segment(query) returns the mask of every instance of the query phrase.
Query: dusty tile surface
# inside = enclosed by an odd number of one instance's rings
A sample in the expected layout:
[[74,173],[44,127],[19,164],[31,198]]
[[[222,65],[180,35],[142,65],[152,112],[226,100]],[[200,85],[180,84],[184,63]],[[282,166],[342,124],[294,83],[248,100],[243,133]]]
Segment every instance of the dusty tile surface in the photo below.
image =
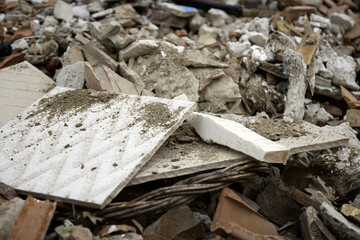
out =
[[240,159],[250,158],[250,157],[240,152],[231,149],[227,147],[215,144],[208,144],[204,142],[198,142],[194,143],[186,143],[167,146],[162,146],[137,174],[128,185],[133,185],[164,178],[170,178],[203,171],[225,167],[237,162]]
[[150,158],[161,145],[193,110],[194,103],[186,101],[112,94],[107,94],[85,90],[71,90],[60,88],[56,88],[22,113],[21,118],[9,122],[0,131],[0,181],[5,183],[24,193],[30,193],[35,196],[61,200],[98,208],[103,207],[112,200]]

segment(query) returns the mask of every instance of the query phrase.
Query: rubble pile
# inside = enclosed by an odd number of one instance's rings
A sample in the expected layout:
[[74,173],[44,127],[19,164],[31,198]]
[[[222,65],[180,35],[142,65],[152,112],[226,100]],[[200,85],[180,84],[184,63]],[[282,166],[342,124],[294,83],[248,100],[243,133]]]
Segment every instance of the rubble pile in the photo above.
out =
[[247,1],[225,0],[131,0],[125,1],[103,0],[10,0],[0,2],[0,239],[134,239],[193,239],[210,240],[233,239],[360,239],[360,143],[357,135],[360,127],[360,2],[351,0]]

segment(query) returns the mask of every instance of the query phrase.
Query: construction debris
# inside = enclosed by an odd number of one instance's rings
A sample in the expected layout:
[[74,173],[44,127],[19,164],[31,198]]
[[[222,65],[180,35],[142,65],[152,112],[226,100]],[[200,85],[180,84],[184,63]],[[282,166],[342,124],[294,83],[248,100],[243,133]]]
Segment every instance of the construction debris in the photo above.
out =
[[228,235],[235,237],[237,239],[250,239],[254,238],[263,239],[283,239],[280,237],[275,237],[279,235],[278,234],[275,226],[254,210],[249,206],[234,192],[228,188],[225,188],[222,192],[220,197],[218,206],[211,227],[211,231],[215,232],[224,237]]
[[[21,118],[8,123],[2,130],[1,136],[4,140],[0,146],[1,157],[4,161],[1,167],[1,181],[23,192],[31,192],[36,195],[46,196],[52,199],[64,199],[84,205],[102,208],[121,190],[150,158],[172,132],[176,129],[192,110],[194,103],[178,100],[172,100],[124,95],[118,95],[86,90],[65,90],[61,88],[56,88],[38,101],[23,113]],[[40,150],[39,145],[54,146],[46,151]],[[105,134],[97,135],[97,129],[101,126]],[[7,150],[15,147],[15,143],[18,149],[15,153]],[[44,178],[48,179],[46,184],[41,184]],[[23,156],[27,156],[27,161],[23,162]],[[16,143],[10,140],[16,136]],[[40,159],[48,159],[40,164]],[[102,180],[97,180],[97,176],[101,176]],[[89,134],[95,137],[88,139]],[[68,139],[65,143],[60,139]],[[135,154],[133,147],[138,149]],[[73,158],[73,153],[79,157]],[[34,184],[27,184],[30,180]],[[30,124],[32,129],[27,129]],[[107,161],[101,161],[105,157]],[[36,164],[36,168],[30,167]],[[53,167],[48,168],[49,164]]]
[[60,0],[0,1],[0,239],[7,239],[170,239],[324,239],[360,239],[360,231],[360,142],[358,136],[360,128],[360,6],[355,0],[289,0],[267,1],[205,0],[116,1],[112,0],[70,1]]
[[43,202],[28,196],[22,207],[9,235],[8,234],[8,239],[30,239],[28,240],[42,239],[44,238],[51,221],[55,212],[56,207],[56,203],[48,202]]

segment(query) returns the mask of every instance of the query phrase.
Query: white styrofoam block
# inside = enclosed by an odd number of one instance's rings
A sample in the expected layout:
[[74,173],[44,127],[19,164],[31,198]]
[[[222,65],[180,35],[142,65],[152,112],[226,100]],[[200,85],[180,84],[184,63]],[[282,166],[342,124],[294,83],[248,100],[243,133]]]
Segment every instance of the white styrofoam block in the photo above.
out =
[[0,112],[1,110],[0,119],[0,127],[4,125],[7,122],[14,118],[41,97],[52,88],[56,85],[54,81],[28,62],[25,61],[18,64],[0,70]]
[[[41,99],[22,113],[19,119],[12,120],[0,129],[0,181],[5,183],[24,193],[30,193],[35,196],[61,200],[91,207],[102,208],[113,199],[151,157],[162,144],[176,129],[194,108],[194,103],[188,101],[164,99],[152,97],[143,97],[120,94],[108,102],[92,104],[86,111],[79,111],[72,109],[60,115],[48,119],[47,112],[41,112],[34,116],[27,118],[37,107]],[[167,108],[171,114],[164,113],[156,110],[151,115],[155,118],[160,117],[164,118],[164,114],[170,125],[159,125],[144,121],[144,115],[148,114],[146,110],[150,105],[159,103]],[[47,98],[63,92],[72,90],[57,87],[42,98]],[[83,123],[81,127],[74,127],[79,122]]]
[[230,120],[224,119],[206,114],[198,113],[193,113],[189,119],[190,124],[192,125],[203,140],[220,144],[241,152],[246,154],[258,160],[271,163],[286,163],[289,156],[290,149],[284,146],[267,139],[247,128],[241,124]]

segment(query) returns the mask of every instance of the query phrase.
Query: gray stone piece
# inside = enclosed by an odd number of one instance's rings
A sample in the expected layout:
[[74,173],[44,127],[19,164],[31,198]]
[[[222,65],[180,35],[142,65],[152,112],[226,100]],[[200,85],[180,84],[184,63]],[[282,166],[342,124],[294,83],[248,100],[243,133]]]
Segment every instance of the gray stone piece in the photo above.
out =
[[317,217],[317,213],[314,207],[310,206],[301,214],[300,219],[302,233],[305,240],[312,240],[323,239],[323,236],[315,221]]
[[333,75],[333,79],[332,80],[334,85],[341,85],[349,89],[350,90],[358,90],[360,89],[359,85],[355,82],[356,74],[355,67],[356,69],[356,64],[354,60],[351,56],[346,56],[348,57],[338,57],[330,59],[327,63],[327,68],[332,71]]
[[321,204],[320,208],[320,212],[322,216],[325,225],[330,228],[330,231],[334,234],[340,239],[347,240],[356,240],[360,239],[360,228],[354,224],[349,221],[331,205],[325,202]]
[[188,206],[184,205],[179,207],[171,209],[161,217],[155,222],[146,228],[143,235],[145,239],[150,240],[157,240],[180,239],[194,240],[196,239],[204,234],[204,227],[202,223],[196,215],[192,212]]
[[0,205],[0,239],[7,239],[8,235],[9,235],[13,225],[15,222],[24,202],[25,201],[20,198],[13,198],[13,199],[7,202]]
[[57,76],[56,80],[57,86],[62,87],[66,87],[78,89],[82,89],[84,85],[85,80],[84,79],[84,62],[81,61],[76,63],[72,65],[67,66],[62,69],[61,70]]
[[68,4],[61,0],[57,2],[54,9],[54,16],[58,19],[60,19],[69,22],[71,21],[73,17],[72,6]]
[[157,41],[153,40],[139,40],[132,43],[128,46],[119,52],[119,61],[123,61],[122,60],[126,61],[131,58],[135,58],[139,56],[150,54],[159,47]]
[[350,16],[344,13],[333,13],[331,16],[331,23],[334,24],[338,25],[346,31],[352,28],[355,24],[355,20]]

